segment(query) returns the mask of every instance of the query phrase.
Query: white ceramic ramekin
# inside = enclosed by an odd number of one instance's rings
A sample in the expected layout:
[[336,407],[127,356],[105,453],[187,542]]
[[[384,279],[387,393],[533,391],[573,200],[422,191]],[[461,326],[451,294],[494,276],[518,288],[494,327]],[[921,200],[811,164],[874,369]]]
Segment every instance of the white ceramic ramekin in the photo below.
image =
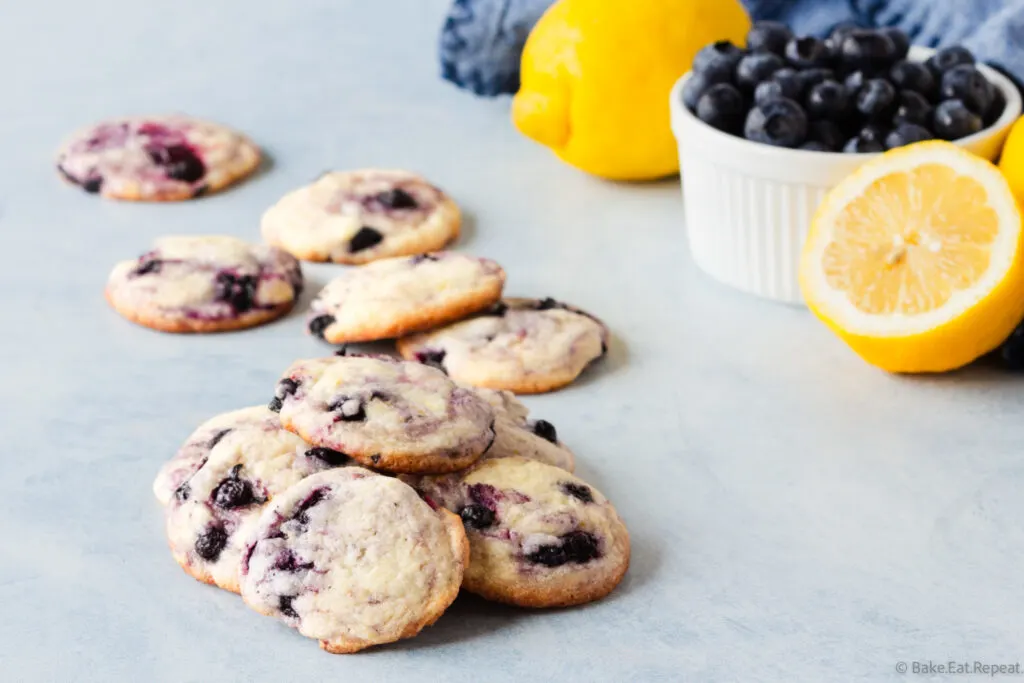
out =
[[[681,90],[690,74],[685,75],[674,85],[670,101],[672,126],[679,145],[684,210],[692,258],[699,267],[718,280],[746,292],[787,303],[802,304],[797,277],[800,252],[814,212],[828,190],[876,154],[856,155],[795,150],[756,143],[718,131],[695,117],[682,103]],[[990,127],[955,143],[986,159],[995,160],[1012,124],[1021,114],[1021,95],[1006,77],[983,65],[982,73],[1005,94],[1007,105],[1000,119]],[[914,46],[909,56],[916,61],[924,61],[934,50]]]

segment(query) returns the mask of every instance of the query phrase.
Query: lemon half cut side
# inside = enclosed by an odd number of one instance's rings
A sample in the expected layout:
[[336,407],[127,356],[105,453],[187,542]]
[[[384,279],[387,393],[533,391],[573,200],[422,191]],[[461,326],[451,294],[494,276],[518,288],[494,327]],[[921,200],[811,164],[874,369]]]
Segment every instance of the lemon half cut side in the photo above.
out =
[[993,164],[947,142],[930,141],[893,150],[864,165],[829,192],[815,214],[801,258],[800,285],[808,307],[866,361],[891,372],[940,372],[962,367],[1002,344],[1024,316],[1024,254],[1020,212],[1008,184]]

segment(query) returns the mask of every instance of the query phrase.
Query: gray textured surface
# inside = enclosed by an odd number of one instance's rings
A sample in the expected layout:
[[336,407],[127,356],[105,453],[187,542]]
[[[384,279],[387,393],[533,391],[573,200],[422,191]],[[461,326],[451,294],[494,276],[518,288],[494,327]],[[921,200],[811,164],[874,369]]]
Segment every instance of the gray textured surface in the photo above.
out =
[[[1023,395],[1020,382],[980,369],[936,379],[895,379],[864,366],[805,313],[732,294],[697,274],[687,258],[676,182],[637,186],[604,184],[565,167],[511,129],[506,102],[477,101],[440,82],[434,67],[435,33],[446,2],[130,2],[122,0],[23,2],[0,3],[0,241],[5,255],[0,414],[0,680],[79,681],[517,680],[878,681],[893,679],[896,661],[963,659],[1013,662],[1024,658],[1024,586]],[[210,337],[168,336],[132,326],[109,311],[100,294],[110,266],[166,232],[222,232],[256,238],[258,215],[278,196],[330,167],[390,165],[421,170],[450,191],[473,218],[460,248],[496,258],[508,268],[511,294],[557,296],[600,314],[618,334],[609,361],[567,391],[527,400],[537,415],[549,418],[580,456],[582,473],[615,501],[634,534],[634,564],[624,583],[608,600],[582,609],[530,614],[464,598],[418,639],[355,656],[333,657],[273,621],[249,611],[236,597],[193,582],[170,560],[150,484],[156,469],[198,422],[216,412],[267,400],[278,372],[295,358],[324,350],[302,334],[299,315],[255,331]],[[168,206],[108,203],[61,185],[51,166],[52,151],[69,129],[107,115],[177,109],[222,120],[248,132],[275,157],[272,171],[220,196]],[[323,265],[307,269],[313,290],[335,271]]]

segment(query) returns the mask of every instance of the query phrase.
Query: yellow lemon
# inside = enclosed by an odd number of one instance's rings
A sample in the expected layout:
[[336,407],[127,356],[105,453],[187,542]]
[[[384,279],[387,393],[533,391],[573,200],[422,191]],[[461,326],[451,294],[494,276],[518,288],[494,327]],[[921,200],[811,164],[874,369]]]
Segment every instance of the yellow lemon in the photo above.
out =
[[512,115],[515,126],[527,136],[552,149],[562,160],[587,172],[610,179],[635,180],[663,177],[678,171],[678,152],[670,128],[668,96],[675,81],[690,68],[693,57],[704,46],[720,39],[742,44],[751,22],[738,0],[561,0],[548,9],[529,36],[522,55],[521,88],[513,100]]
[[810,309],[868,362],[891,372],[941,372],[961,367],[999,346],[1024,316],[1024,243],[1021,232],[1021,215],[1007,181],[992,164],[949,143],[935,141],[895,149],[867,163],[829,192],[815,215],[800,263],[800,286]]
[[1020,118],[1012,127],[1003,149],[999,164],[999,168],[1010,184],[1011,188],[1020,203],[1024,203],[1024,118]]

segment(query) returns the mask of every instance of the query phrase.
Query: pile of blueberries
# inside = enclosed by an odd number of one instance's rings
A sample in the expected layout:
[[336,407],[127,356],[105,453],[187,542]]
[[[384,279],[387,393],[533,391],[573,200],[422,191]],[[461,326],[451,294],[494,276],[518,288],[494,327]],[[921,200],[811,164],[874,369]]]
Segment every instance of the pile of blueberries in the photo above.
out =
[[974,55],[962,46],[941,49],[925,63],[908,61],[909,37],[897,28],[866,29],[845,25],[836,28],[828,38],[797,37],[782,23],[765,21],[753,25],[744,50],[725,40],[704,47],[694,58],[692,74],[683,89],[682,98],[688,109],[704,122],[720,130],[761,143],[804,150],[853,153],[874,153],[930,139],[955,140],[976,133],[997,120],[1005,106],[1004,96],[976,67]]

